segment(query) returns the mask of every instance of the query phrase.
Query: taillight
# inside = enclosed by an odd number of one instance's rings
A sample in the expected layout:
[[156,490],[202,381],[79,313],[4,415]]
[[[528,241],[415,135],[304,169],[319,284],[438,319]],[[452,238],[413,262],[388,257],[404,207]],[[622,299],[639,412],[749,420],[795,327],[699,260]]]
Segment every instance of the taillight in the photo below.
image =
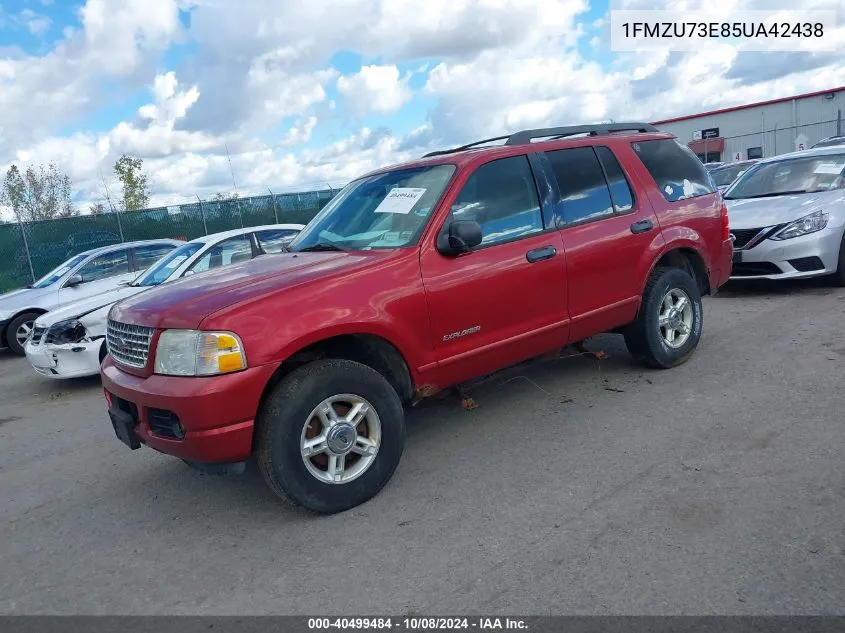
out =
[[722,240],[730,240],[730,235],[729,220],[728,211],[726,205],[723,203],[721,210],[722,228]]

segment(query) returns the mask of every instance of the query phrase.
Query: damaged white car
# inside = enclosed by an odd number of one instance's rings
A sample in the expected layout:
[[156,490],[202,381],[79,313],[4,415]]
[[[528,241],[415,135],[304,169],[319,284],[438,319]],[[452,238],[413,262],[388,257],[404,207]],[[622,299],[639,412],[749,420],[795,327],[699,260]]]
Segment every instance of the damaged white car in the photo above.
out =
[[239,229],[206,236],[185,243],[154,264],[132,282],[107,292],[68,305],[38,317],[24,347],[27,358],[37,374],[56,379],[63,379],[97,375],[102,361],[107,353],[106,334],[108,313],[113,304],[155,286],[193,274],[225,266],[266,254],[284,252],[288,243],[305,227],[300,224],[279,224]]

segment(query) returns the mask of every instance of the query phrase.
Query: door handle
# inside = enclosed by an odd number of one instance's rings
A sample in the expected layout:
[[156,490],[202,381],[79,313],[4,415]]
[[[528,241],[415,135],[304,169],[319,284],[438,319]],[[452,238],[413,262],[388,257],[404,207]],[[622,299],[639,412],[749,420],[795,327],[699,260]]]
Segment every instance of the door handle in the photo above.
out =
[[531,250],[526,253],[526,258],[529,263],[533,263],[551,258],[555,256],[557,252],[553,246],[547,246]]
[[649,231],[649,230],[653,229],[653,223],[647,219],[636,222],[631,225],[630,229],[633,234],[637,234]]

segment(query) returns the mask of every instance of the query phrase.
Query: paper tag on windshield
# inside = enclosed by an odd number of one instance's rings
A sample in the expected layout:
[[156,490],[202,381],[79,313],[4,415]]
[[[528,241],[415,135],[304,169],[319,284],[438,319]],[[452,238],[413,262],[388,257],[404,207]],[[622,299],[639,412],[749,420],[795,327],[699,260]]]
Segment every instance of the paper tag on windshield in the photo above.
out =
[[837,175],[841,173],[844,165],[840,163],[841,164],[830,162],[823,162],[816,165],[814,169],[814,173],[821,174],[828,174]]
[[400,188],[398,187],[391,190],[379,205],[374,211],[376,213],[386,213],[409,214],[412,209],[415,205],[426,192],[426,188]]

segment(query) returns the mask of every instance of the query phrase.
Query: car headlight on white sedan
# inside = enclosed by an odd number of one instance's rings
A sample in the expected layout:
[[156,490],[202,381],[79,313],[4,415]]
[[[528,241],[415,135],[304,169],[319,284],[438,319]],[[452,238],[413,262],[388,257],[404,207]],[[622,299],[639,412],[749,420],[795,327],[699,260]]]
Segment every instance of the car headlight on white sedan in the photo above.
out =
[[58,345],[77,343],[83,341],[88,335],[85,327],[76,319],[70,319],[56,323],[49,327],[43,339],[43,343]]
[[229,332],[211,332],[191,330],[175,330],[166,330],[160,335],[156,349],[155,373],[164,375],[181,376],[209,376],[229,373],[246,369],[247,365],[242,343],[236,334]]
[[774,240],[785,240],[807,235],[822,230],[827,226],[829,215],[819,210],[795,221],[791,223],[770,238]]

